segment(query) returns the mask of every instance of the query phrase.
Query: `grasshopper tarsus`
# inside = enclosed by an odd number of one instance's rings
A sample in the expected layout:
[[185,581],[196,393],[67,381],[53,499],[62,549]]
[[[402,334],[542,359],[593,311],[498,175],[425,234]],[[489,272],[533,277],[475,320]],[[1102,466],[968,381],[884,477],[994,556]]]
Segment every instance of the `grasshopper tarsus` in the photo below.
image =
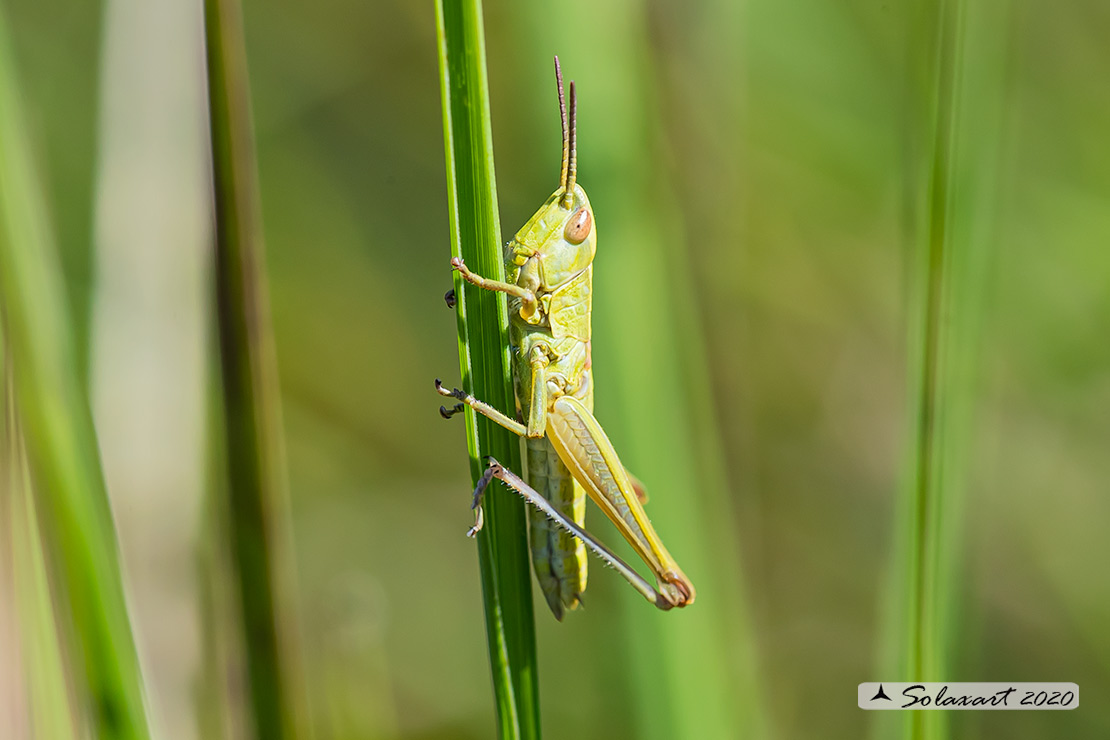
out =
[[444,387],[440,379],[436,379],[435,384],[436,390],[440,395],[458,399],[461,403],[456,405],[455,410],[456,412],[461,410],[462,402],[467,399],[467,393],[456,388],[449,390]]
[[451,419],[454,415],[463,411],[466,405],[461,402],[450,409],[448,409],[444,406],[440,406],[440,414],[445,419]]
[[445,293],[444,298],[446,304],[448,308],[453,309],[456,307],[457,303],[456,293],[454,287]]
[[485,457],[488,462],[488,466],[479,480],[474,490],[471,509],[475,511],[475,524],[467,530],[467,537],[474,538],[484,525],[484,515],[481,503],[487,488],[495,475],[503,469],[490,455]]

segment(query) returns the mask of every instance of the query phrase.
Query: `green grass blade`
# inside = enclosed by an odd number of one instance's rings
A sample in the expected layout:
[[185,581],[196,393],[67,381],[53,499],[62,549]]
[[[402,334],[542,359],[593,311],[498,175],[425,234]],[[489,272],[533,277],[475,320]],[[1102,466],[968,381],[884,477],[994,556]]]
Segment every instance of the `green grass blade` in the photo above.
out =
[[[1008,24],[1005,3],[992,8],[973,7],[956,0],[923,4],[910,37],[910,83],[907,87],[907,130],[909,137],[906,188],[908,291],[909,450],[898,503],[897,564],[891,586],[884,674],[893,680],[936,681],[962,680],[955,659],[960,640],[962,572],[968,468],[967,450],[973,439],[973,418],[986,272],[991,257],[994,192],[997,186]],[[949,736],[949,714],[942,712],[911,712],[902,717],[902,736],[910,740],[940,740]],[[877,718],[877,736],[891,736],[893,718]]]
[[143,739],[148,737],[140,671],[125,603],[116,539],[85,390],[76,373],[73,342],[57,258],[41,198],[41,186],[30,156],[30,141],[23,121],[6,21],[0,15],[0,305],[5,321],[17,405],[42,528],[42,540],[59,594],[72,618],[66,624],[73,636],[70,668],[83,677],[77,688],[87,708],[97,738]]
[[[78,719],[72,704],[47,567],[42,548],[42,540],[17,417],[15,413],[12,380],[4,359],[0,356],[0,523],[6,530],[3,537],[4,549],[0,556],[4,597],[13,599],[12,615],[18,624],[11,641],[11,652],[5,649],[5,658],[12,658],[24,680],[24,690],[15,697],[17,702],[26,703],[25,712],[13,707],[21,719],[10,719],[28,723],[21,731],[18,724],[8,726],[19,736],[33,735],[65,740],[78,737],[76,726]],[[0,353],[4,343],[0,336]]]
[[[221,399],[214,386],[208,394],[208,436],[207,494],[203,500],[195,563],[197,578],[201,641],[200,674],[203,678],[194,699],[200,737],[237,737],[251,722],[254,695],[240,690],[243,680],[240,667],[246,664],[242,611],[237,607],[240,597],[238,572],[229,565],[234,561],[230,551],[233,544],[229,519],[226,449]],[[214,377],[219,371],[214,361],[209,373]]]
[[[472,270],[491,279],[503,280],[501,237],[495,184],[481,5],[479,0],[437,0],[437,18],[452,245],[452,255],[462,257]],[[485,502],[486,526],[477,536],[490,660],[501,738],[535,738],[540,736],[535,639],[524,504],[500,485],[494,485]],[[515,409],[510,367],[506,297],[466,285],[456,276],[460,362],[464,389],[501,410]],[[482,456],[491,455],[513,470],[520,472],[519,439],[469,410],[465,410],[472,479],[476,483],[483,469]],[[460,491],[460,503],[465,505],[466,495]]]
[[298,736],[299,721],[307,721],[297,680],[299,663],[288,560],[290,537],[276,369],[265,280],[254,146],[250,119],[248,85],[240,6],[237,0],[205,0],[205,21],[209,106],[212,146],[215,214],[215,291],[222,399],[222,450],[215,456],[226,472],[226,512],[230,554],[235,570],[235,584],[249,691],[250,718],[256,737],[277,740]]

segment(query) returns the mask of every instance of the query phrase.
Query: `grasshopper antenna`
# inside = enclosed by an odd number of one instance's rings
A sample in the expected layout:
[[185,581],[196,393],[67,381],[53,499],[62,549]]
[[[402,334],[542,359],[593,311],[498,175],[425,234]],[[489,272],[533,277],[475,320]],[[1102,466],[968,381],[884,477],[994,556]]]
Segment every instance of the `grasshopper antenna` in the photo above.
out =
[[561,120],[563,142],[561,172],[560,177],[560,187],[565,187],[567,182],[568,169],[570,157],[570,136],[568,126],[567,113],[564,95],[564,90],[559,60],[556,54],[554,60]]
[[569,124],[565,138],[565,146],[567,150],[566,158],[568,162],[565,190],[563,201],[563,206],[569,210],[573,206],[574,198],[574,188],[576,180],[576,97],[575,84],[572,79],[569,86]]

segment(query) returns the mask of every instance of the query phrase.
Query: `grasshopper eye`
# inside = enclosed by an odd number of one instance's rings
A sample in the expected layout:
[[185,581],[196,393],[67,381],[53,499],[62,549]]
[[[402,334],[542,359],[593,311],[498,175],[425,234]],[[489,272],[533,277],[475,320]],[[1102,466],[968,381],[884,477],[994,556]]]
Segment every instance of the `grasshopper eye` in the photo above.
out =
[[572,244],[578,244],[585,240],[591,231],[592,223],[592,215],[587,207],[583,206],[567,221],[564,232],[565,239]]

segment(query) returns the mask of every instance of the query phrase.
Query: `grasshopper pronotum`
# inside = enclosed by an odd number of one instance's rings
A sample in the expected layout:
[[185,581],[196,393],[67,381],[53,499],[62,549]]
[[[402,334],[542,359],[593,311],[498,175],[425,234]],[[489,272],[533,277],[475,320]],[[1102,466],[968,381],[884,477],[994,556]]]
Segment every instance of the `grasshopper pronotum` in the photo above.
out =
[[[590,203],[577,178],[574,81],[569,85],[569,122],[557,56],[555,62],[563,136],[562,166],[559,187],[505,247],[506,282],[493,281],[472,273],[458,257],[451,264],[469,284],[508,294],[515,394],[521,423],[461,391],[444,389],[437,379],[437,391],[459,401],[453,409],[440,408],[446,418],[468,406],[524,438],[526,447],[524,481],[492,458],[473,495],[477,521],[468,534],[474,535],[482,526],[481,498],[492,478],[497,477],[531,503],[530,524],[533,566],[552,613],[561,620],[565,609],[576,609],[587,582],[587,547],[623,575],[644,597],[663,610],[692,604],[696,591],[661,542],[642,507],[643,488],[624,468],[606,434],[592,414],[591,329],[592,263],[596,248],[596,231]],[[597,503],[654,573],[658,586],[654,587],[582,528],[585,514],[585,492]]]

